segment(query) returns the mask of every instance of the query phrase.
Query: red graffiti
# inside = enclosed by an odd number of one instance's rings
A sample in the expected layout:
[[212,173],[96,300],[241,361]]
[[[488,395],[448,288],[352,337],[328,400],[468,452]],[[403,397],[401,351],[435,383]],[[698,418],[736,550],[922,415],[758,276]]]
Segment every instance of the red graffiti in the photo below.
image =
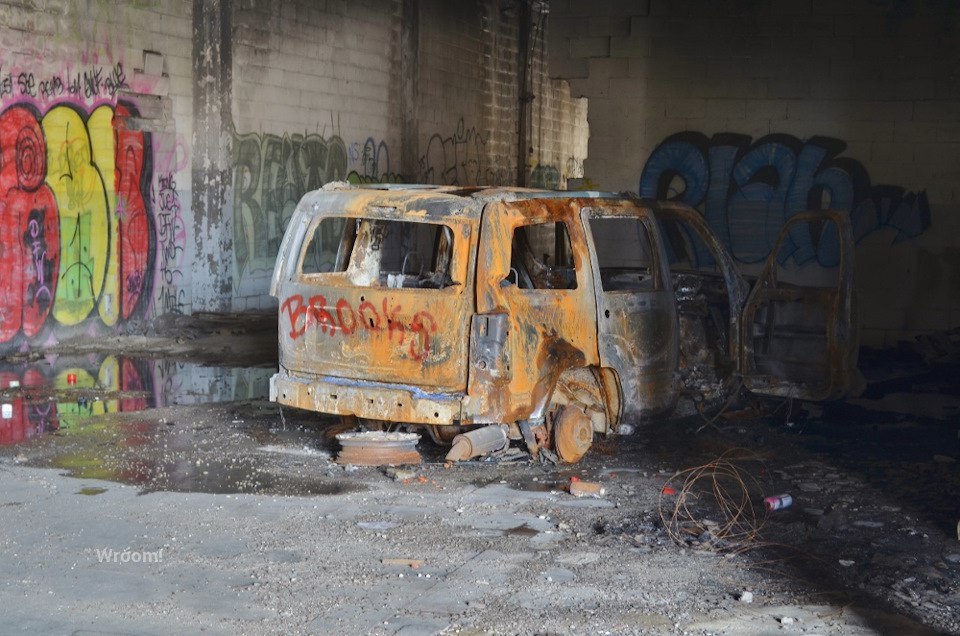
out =
[[306,317],[308,314],[308,310],[304,305],[304,301],[302,295],[295,295],[286,299],[280,307],[281,312],[287,312],[290,324],[290,330],[289,335],[292,339],[296,340],[305,333],[307,325]]
[[285,299],[280,308],[281,313],[286,313],[289,325],[289,338],[296,340],[303,336],[311,325],[315,325],[325,334],[332,336],[339,333],[349,336],[353,335],[361,325],[366,332],[378,332],[387,331],[389,341],[393,342],[395,334],[399,335],[398,345],[403,346],[408,330],[412,335],[409,346],[409,354],[412,359],[422,362],[429,356],[432,335],[437,332],[438,326],[433,316],[428,311],[419,311],[415,313],[409,325],[404,325],[398,316],[402,310],[401,305],[390,305],[385,297],[382,302],[382,315],[371,301],[363,301],[356,312],[348,301],[342,298],[337,301],[335,307],[336,319],[330,311],[323,295],[315,295],[306,302],[301,294],[295,294]]
[[17,105],[7,109],[0,117],[0,227],[0,266],[4,274],[0,278],[0,341],[7,341],[22,329],[28,337],[33,337],[40,331],[52,307],[55,295],[59,264],[60,240],[55,197],[44,181],[46,173],[46,151],[43,132],[35,112],[26,106]]
[[430,334],[437,331],[436,323],[432,315],[424,311],[420,311],[415,314],[411,323],[411,330],[416,336],[411,339],[410,348],[410,356],[417,360],[422,360],[426,358],[429,352],[430,344]]
[[127,126],[127,120],[131,115],[129,108],[119,102],[114,112],[115,160],[115,187],[117,195],[117,216],[119,220],[120,253],[119,257],[121,310],[121,319],[128,319],[135,309],[146,280],[151,235],[146,205],[141,188],[144,172],[149,173],[149,166],[145,166],[144,132],[131,130]]
[[[356,316],[352,308],[346,300],[341,298],[336,304],[337,315],[340,327],[344,332],[345,334],[350,335],[356,330],[357,322]],[[350,316],[350,320],[349,327],[344,318],[344,310],[350,313],[345,314]]]

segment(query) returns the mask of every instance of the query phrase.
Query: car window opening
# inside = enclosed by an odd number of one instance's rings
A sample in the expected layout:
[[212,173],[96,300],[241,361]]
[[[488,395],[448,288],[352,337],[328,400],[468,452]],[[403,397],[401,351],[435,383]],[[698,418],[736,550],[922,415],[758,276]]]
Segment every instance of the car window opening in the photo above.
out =
[[514,285],[521,289],[577,289],[576,272],[569,234],[563,222],[547,222],[517,227],[514,231],[511,246],[510,274],[501,282],[502,286]]
[[439,289],[458,284],[450,275],[454,237],[452,229],[445,225],[377,219],[350,219],[339,217],[326,217],[318,224],[305,249],[302,270],[302,274],[346,273],[351,283],[358,286],[400,288]]

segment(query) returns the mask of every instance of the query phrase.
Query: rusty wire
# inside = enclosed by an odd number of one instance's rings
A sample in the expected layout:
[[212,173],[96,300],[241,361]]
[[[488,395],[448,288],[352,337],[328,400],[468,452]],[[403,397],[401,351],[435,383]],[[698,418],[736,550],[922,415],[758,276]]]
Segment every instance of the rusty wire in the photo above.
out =
[[660,518],[664,528],[673,541],[682,546],[692,545],[701,549],[728,552],[738,552],[757,546],[761,530],[766,517],[762,502],[762,488],[757,480],[733,462],[757,459],[741,449],[732,449],[711,462],[675,473],[661,490],[659,501]]

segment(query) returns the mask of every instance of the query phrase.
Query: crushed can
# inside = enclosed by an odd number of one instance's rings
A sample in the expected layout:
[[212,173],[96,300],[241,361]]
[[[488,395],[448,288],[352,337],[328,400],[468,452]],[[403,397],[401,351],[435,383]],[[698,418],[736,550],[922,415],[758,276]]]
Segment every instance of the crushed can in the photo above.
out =
[[764,499],[765,508],[769,511],[774,511],[788,508],[792,505],[793,501],[791,494],[779,494],[781,495],[771,496]]

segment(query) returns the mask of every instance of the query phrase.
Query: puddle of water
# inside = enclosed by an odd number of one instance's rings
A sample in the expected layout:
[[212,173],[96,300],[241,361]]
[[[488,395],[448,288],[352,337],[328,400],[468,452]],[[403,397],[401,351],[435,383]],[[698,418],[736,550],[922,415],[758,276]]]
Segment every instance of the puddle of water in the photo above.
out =
[[510,536],[533,537],[538,535],[539,533],[536,529],[532,528],[527,524],[524,524],[513,528],[510,528],[505,531],[506,535]]
[[110,413],[137,412],[148,408],[261,398],[267,397],[273,368],[208,367],[194,363],[169,360],[92,354],[85,356],[52,356],[32,362],[0,364],[0,447],[17,444],[44,434],[78,427],[85,419]]
[[93,496],[101,494],[107,491],[107,488],[91,487],[84,487],[79,490],[76,494],[88,496]]

